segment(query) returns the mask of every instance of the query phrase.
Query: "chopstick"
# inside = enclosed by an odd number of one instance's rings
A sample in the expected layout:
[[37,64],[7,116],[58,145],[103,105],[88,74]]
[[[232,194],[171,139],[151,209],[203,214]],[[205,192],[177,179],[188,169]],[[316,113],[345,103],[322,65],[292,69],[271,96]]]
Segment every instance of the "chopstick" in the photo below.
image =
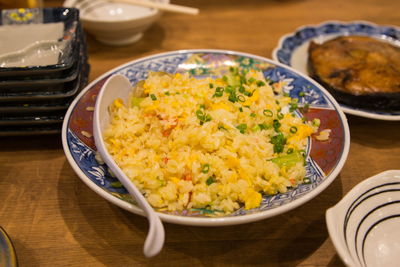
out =
[[191,7],[184,6],[167,3],[163,3],[150,1],[146,0],[110,0],[110,2],[118,2],[130,4],[147,7],[153,8],[161,10],[166,11],[181,13],[193,15],[197,15],[199,13],[199,9]]

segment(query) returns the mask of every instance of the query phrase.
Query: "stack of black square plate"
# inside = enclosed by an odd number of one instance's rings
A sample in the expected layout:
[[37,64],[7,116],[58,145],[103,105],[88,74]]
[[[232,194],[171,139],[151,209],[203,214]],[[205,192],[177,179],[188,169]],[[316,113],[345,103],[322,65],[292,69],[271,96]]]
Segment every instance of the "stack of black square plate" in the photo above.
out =
[[1,10],[0,27],[0,136],[50,134],[60,132],[65,112],[70,104],[80,91],[87,84],[90,67],[87,58],[87,48],[85,36],[79,21],[79,10],[72,8],[44,8],[40,9],[16,9]]

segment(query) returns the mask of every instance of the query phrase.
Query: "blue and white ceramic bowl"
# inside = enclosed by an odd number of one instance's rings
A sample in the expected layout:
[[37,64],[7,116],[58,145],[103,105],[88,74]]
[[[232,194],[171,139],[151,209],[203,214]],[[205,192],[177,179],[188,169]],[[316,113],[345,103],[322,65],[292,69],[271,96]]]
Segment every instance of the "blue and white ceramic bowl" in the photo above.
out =
[[1,227],[0,228],[0,266],[7,267],[16,267],[18,266],[18,262],[16,253],[12,242],[5,230]]
[[338,253],[346,265],[354,267],[372,267],[377,266],[394,267],[400,265],[400,170],[392,170],[381,173],[363,181],[355,187],[335,206],[327,210],[326,215],[326,222],[330,236]]
[[[345,22],[333,21],[329,21],[318,25],[309,25],[300,27],[292,33],[287,34],[280,38],[278,45],[273,51],[272,56],[274,60],[292,67],[309,76],[307,68],[308,54],[308,48],[309,44],[312,40],[318,44],[338,36],[347,35],[366,35],[392,43],[394,45],[400,46],[400,29],[393,26],[380,26],[369,22],[361,21]],[[373,119],[386,120],[400,120],[400,110],[387,112],[354,107],[340,103],[342,110],[349,114]]]
[[259,56],[224,50],[184,50],[159,54],[129,62],[110,71],[101,76],[87,86],[78,96],[70,106],[63,123],[62,136],[63,147],[67,158],[72,167],[84,183],[105,199],[133,213],[143,215],[142,211],[131,198],[125,188],[115,185],[117,180],[111,176],[106,165],[96,160],[96,149],[93,138],[93,112],[97,94],[107,80],[111,75],[118,74],[126,76],[133,85],[146,78],[149,71],[162,71],[170,73],[187,72],[196,77],[212,75],[222,76],[231,66],[261,70],[267,78],[275,82],[280,81],[283,85],[283,90],[291,96],[299,99],[299,105],[309,104],[307,111],[298,115],[310,120],[317,118],[321,121],[320,129],[331,129],[330,141],[320,141],[313,137],[308,140],[306,172],[305,183],[282,194],[264,196],[260,208],[248,210],[241,208],[229,216],[221,217],[210,217],[206,215],[211,211],[198,209],[192,209],[174,213],[159,212],[160,218],[166,222],[189,225],[212,226],[231,225],[251,222],[274,216],[288,211],[305,203],[323,191],[336,177],[342,168],[348,154],[350,139],[347,121],[337,103],[330,94],[311,79],[296,71],[284,65]]

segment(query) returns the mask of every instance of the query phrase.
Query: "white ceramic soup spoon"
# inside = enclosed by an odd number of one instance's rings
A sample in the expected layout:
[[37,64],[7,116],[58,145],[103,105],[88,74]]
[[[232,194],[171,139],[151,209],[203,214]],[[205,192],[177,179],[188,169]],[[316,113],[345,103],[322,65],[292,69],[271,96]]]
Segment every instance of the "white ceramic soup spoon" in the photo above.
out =
[[110,124],[110,118],[108,109],[115,99],[119,98],[123,100],[127,103],[129,95],[132,89],[132,86],[129,80],[123,75],[112,75],[105,83],[99,93],[96,102],[93,121],[93,130],[94,138],[97,149],[105,163],[137,202],[144,212],[149,222],[149,231],[144,246],[143,251],[146,257],[152,257],[159,253],[162,248],[164,243],[165,233],[161,220],[154,210],[133,183],[119,167],[108,152],[103,140],[102,135],[103,130]]

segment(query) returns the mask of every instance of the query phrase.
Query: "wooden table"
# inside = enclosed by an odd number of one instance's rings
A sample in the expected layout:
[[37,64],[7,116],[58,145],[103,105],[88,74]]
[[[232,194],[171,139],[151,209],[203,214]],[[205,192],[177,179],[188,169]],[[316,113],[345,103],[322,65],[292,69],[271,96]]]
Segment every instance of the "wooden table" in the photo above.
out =
[[[336,203],[354,186],[366,178],[386,170],[400,168],[400,122],[380,121],[348,116],[351,134],[351,147],[347,162],[340,174],[328,188],[312,201],[288,213],[266,220],[245,225],[214,228],[193,227],[165,224],[166,240],[164,250],[156,258],[146,259],[141,252],[147,230],[146,219],[123,210],[111,204],[91,190],[78,178],[67,161],[62,148],[60,136],[6,137],[0,138],[0,224],[10,235],[15,245],[20,266],[214,266],[237,265],[288,266],[343,266],[328,235],[325,222],[325,210]],[[88,36],[90,70],[90,80],[119,65],[140,57],[177,49],[208,48],[235,50],[270,57],[273,49],[282,35],[291,32],[301,25],[318,23],[328,20],[365,20],[380,24],[400,25],[399,0],[338,0],[334,1],[312,0],[262,0],[232,1],[227,0],[177,1],[173,3],[199,7],[201,11],[198,16],[165,13],[161,20],[148,30],[139,42],[125,47],[107,47]],[[44,2],[48,6],[58,6],[62,1],[51,0]]]

